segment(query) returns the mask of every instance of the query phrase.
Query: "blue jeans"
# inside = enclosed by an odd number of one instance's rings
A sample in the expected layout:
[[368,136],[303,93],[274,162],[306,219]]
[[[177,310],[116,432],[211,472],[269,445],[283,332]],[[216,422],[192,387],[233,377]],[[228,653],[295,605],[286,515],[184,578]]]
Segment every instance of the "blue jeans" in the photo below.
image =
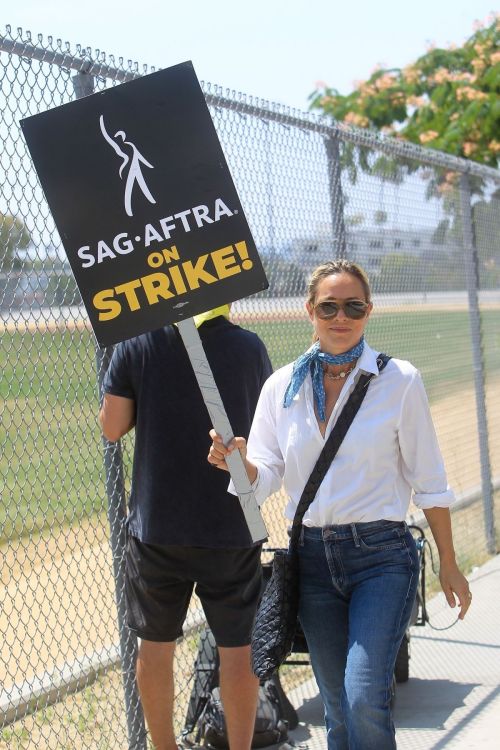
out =
[[398,649],[409,622],[418,582],[418,556],[413,538],[405,523],[381,520],[372,522],[304,529],[300,550],[300,598],[299,617],[308,645],[312,666],[324,705],[328,750],[394,750],[396,744],[390,704],[392,678]]

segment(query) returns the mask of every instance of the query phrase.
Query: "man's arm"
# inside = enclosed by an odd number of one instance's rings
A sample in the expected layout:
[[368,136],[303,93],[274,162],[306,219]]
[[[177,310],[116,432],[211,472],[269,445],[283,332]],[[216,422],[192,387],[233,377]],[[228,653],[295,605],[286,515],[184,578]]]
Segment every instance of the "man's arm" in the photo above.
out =
[[113,442],[117,441],[135,426],[135,400],[105,393],[99,415],[99,421],[104,435],[109,441]]

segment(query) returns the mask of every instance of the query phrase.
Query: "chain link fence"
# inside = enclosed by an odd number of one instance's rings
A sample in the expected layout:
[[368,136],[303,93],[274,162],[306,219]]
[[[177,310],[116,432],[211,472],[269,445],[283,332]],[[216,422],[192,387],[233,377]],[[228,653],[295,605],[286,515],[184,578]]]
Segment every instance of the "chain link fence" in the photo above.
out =
[[[151,72],[124,60],[25,33],[8,29],[0,39],[0,169],[0,322],[2,363],[0,419],[0,748],[146,748],[146,734],[133,676],[137,644],[124,626],[123,574],[124,526],[133,441],[129,436],[116,445],[102,441],[97,422],[100,383],[111,352],[96,349],[88,321],[19,128],[19,119]],[[386,138],[203,84],[208,104],[270,282],[269,290],[233,305],[233,318],[265,339],[275,368],[293,359],[310,343],[311,330],[303,305],[307,275],[320,261],[343,256],[360,262],[371,276],[375,306],[367,334],[372,346],[413,362],[423,373],[450,481],[458,497],[453,515],[458,560],[468,570],[496,551],[500,523],[500,174],[493,169]],[[177,653],[177,728],[181,731],[191,687],[193,665],[202,618],[195,600]],[[269,499],[264,510],[273,546],[284,544],[283,497]],[[289,667],[284,678],[289,689],[310,677],[307,667]],[[424,523],[416,511],[409,520]]]

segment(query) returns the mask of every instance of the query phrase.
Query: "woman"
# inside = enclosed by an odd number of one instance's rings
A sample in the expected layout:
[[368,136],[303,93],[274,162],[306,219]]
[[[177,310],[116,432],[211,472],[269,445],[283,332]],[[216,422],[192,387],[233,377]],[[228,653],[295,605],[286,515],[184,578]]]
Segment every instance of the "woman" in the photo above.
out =
[[388,750],[396,747],[390,704],[391,683],[396,656],[410,617],[418,580],[418,560],[414,541],[404,521],[412,493],[415,504],[423,510],[435,539],[440,559],[440,581],[450,607],[456,607],[455,595],[459,598],[461,620],[470,605],[469,585],[457,566],[453,547],[449,508],[454,498],[448,485],[420,373],[408,362],[392,358],[379,374],[375,353],[364,340],[364,331],[372,309],[369,281],[361,267],[348,261],[338,260],[321,265],[312,273],[306,307],[314,329],[315,344],[295,362],[276,371],[265,383],[256,411],[246,451],[245,440],[236,437],[227,448],[213,431],[209,463],[226,470],[225,458],[234,448],[239,448],[259,503],[283,485],[289,498],[284,515],[291,521],[301,494],[322,447],[361,372],[373,374],[367,394],[304,518],[300,552],[300,621],[307,640],[312,665],[324,705],[329,750]]

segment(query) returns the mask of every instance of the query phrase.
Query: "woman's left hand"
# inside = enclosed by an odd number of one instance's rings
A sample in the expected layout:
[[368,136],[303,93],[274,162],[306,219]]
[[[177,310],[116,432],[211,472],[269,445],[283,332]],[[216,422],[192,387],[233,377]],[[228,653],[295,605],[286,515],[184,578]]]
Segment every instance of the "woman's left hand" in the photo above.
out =
[[460,608],[459,619],[463,620],[472,600],[472,594],[467,580],[458,567],[454,560],[449,562],[445,562],[441,561],[440,568],[440,582],[448,604],[453,608],[456,606],[456,598],[458,598]]

